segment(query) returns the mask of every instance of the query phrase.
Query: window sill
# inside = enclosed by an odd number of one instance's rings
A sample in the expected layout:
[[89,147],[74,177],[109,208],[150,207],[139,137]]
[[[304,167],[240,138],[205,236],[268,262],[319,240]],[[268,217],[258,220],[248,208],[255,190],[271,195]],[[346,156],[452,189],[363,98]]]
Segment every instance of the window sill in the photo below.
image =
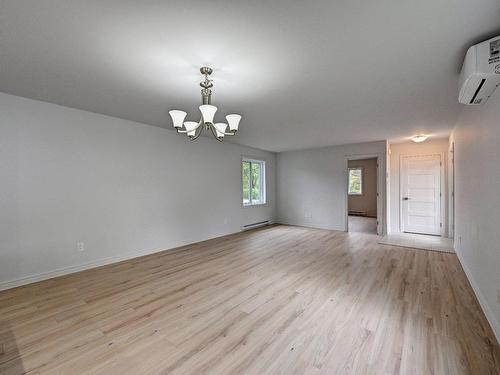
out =
[[268,206],[267,205],[267,201],[266,203],[250,204],[242,204],[243,208],[256,207]]

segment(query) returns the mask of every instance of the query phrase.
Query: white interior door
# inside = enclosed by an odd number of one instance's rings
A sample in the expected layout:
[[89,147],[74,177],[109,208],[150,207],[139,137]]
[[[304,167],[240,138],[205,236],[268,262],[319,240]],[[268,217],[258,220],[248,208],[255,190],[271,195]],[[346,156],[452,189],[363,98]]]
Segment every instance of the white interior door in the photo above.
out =
[[401,229],[404,232],[439,235],[441,234],[441,155],[431,155],[429,156],[403,156],[401,162]]

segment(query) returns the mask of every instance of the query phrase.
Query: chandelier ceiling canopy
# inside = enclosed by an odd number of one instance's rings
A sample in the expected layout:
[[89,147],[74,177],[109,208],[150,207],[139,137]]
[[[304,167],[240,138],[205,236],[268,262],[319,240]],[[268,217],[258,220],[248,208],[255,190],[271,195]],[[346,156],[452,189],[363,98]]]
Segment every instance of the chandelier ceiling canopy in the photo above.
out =
[[[200,70],[201,74],[204,75],[204,80],[200,82],[202,99],[202,103],[199,107],[202,116],[198,122],[192,121],[184,121],[187,115],[186,111],[174,110],[169,111],[173,123],[173,127],[180,133],[186,134],[192,140],[197,139],[201,134],[203,130],[210,130],[215,138],[222,143],[225,136],[233,136],[237,132],[241,116],[237,114],[230,114],[226,116],[227,123],[219,122],[214,122],[214,119],[217,107],[211,104],[211,98],[213,83],[209,77],[213,71],[210,67],[202,67]],[[229,126],[229,132],[226,131]]]

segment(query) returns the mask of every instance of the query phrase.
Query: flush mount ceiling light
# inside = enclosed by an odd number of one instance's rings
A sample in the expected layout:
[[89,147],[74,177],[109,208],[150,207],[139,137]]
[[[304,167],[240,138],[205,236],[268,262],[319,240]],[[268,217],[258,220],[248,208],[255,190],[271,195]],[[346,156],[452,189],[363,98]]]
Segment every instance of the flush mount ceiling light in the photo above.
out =
[[[212,69],[208,67],[203,67],[199,70],[205,77],[204,81],[200,82],[202,99],[202,104],[199,108],[202,116],[198,122],[190,121],[184,121],[187,115],[186,111],[174,110],[169,111],[174,127],[178,133],[185,133],[192,140],[197,139],[201,134],[203,129],[211,131],[213,135],[218,141],[222,142],[225,136],[233,136],[237,132],[241,116],[237,114],[230,114],[226,116],[227,123],[218,122],[214,124],[214,117],[218,107],[211,105],[211,98],[213,83],[209,77],[212,73]],[[229,125],[229,132],[225,131]]]
[[424,142],[427,138],[428,140],[428,136],[424,135],[416,135],[412,137],[411,136],[411,140],[414,142],[419,143]]

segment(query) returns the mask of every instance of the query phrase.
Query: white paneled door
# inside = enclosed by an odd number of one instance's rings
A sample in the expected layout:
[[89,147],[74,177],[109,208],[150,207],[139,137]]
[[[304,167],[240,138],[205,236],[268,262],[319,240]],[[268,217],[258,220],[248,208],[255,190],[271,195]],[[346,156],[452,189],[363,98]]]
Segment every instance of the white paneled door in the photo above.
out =
[[438,235],[441,234],[441,155],[430,155],[428,156],[402,156],[401,163],[401,230],[405,232]]

